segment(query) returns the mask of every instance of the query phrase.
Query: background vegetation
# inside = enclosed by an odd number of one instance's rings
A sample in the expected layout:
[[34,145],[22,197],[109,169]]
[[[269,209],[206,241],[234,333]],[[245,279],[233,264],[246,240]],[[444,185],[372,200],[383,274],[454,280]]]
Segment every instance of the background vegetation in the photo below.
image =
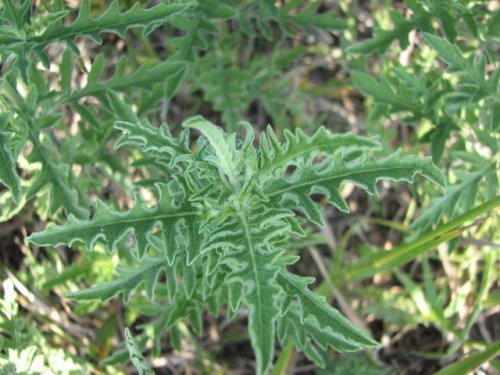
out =
[[[380,160],[401,148],[404,154],[429,156],[446,177],[446,189],[418,177],[414,184],[385,181],[378,184],[378,196],[368,196],[363,189],[348,183],[339,190],[351,213],[342,213],[320,194],[312,196],[324,225],[301,224],[308,236],[294,239],[289,251],[303,258],[292,267],[295,274],[317,278],[310,286],[380,344],[381,348],[343,355],[331,349],[319,354],[324,370],[310,360],[316,356],[292,339],[276,344],[273,373],[403,374],[466,373],[476,368],[492,374],[500,369],[498,269],[498,182],[500,109],[499,66],[500,8],[498,1],[423,0],[259,1],[206,0],[194,1],[3,1],[0,5],[0,248],[2,268],[0,367],[4,373],[148,373],[255,373],[255,357],[250,344],[246,309],[235,314],[223,304],[217,316],[204,312],[199,326],[193,316],[158,334],[152,321],[160,306],[150,302],[151,286],[145,278],[151,265],[133,258],[134,238],[123,238],[110,249],[98,242],[91,253],[79,242],[48,248],[29,243],[27,238],[52,223],[63,224],[70,218],[91,222],[104,215],[108,206],[121,212],[134,208],[134,193],[150,204],[159,198],[149,188],[163,178],[162,155],[152,164],[144,140],[159,133],[135,134],[115,121],[151,123],[178,137],[185,119],[199,114],[231,133],[245,134],[239,120],[251,122],[257,139],[264,138],[269,123],[283,142],[288,130],[314,134],[322,124],[333,133],[350,132],[370,139],[376,136],[381,147],[375,154]],[[163,283],[156,292],[163,296],[173,292]]]

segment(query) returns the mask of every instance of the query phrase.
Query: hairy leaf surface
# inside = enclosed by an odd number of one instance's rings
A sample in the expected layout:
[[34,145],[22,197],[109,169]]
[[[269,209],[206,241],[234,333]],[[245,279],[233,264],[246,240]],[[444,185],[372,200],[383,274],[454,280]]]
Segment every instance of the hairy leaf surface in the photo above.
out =
[[360,349],[363,347],[377,347],[378,343],[369,338],[365,334],[355,327],[337,310],[327,304],[324,297],[319,296],[311,291],[307,286],[314,279],[300,277],[292,274],[285,271],[280,273],[278,280],[281,285],[289,294],[297,298],[300,309],[298,312],[302,323],[305,319],[310,319],[310,324],[314,326],[320,331],[326,330],[327,328],[331,328],[339,343],[343,342],[347,346],[344,350],[350,347],[351,349],[356,348]]
[[[70,220],[65,225],[48,227],[45,232],[35,233],[30,237],[30,241],[39,245],[50,245],[54,246],[64,244],[70,245],[77,241],[84,242],[87,249],[92,250],[96,241],[100,239],[104,241],[109,252],[112,252],[118,242],[133,230],[137,243],[136,249],[139,259],[143,258],[147,250],[148,245],[155,245],[151,231],[156,227],[161,225],[164,238],[169,239],[164,244],[169,247],[181,245],[175,242],[174,238],[180,231],[178,224],[182,218],[188,227],[196,211],[185,205],[177,205],[170,201],[171,194],[166,186],[158,186],[161,195],[164,199],[161,203],[152,207],[148,207],[137,197],[133,208],[126,212],[120,212],[111,208],[99,200],[96,205],[96,214],[93,220],[81,220],[70,216]],[[192,251],[193,257],[197,256],[196,251]]]
[[166,259],[145,258],[138,267],[132,268],[125,268],[119,269],[117,275],[112,281],[104,282],[93,288],[78,291],[66,294],[66,297],[79,301],[90,300],[97,300],[106,301],[113,298],[121,292],[126,303],[130,300],[130,297],[134,290],[142,283],[144,283],[149,298],[153,300],[158,274],[162,269],[168,265]]
[[356,184],[371,194],[376,194],[376,182],[383,179],[412,182],[416,175],[420,174],[432,181],[444,187],[445,182],[441,173],[432,163],[431,158],[420,158],[412,156],[404,156],[400,150],[384,159],[377,161],[370,157],[366,157],[352,162],[345,162],[339,158],[316,165],[311,165],[307,168],[300,168],[289,177],[284,179],[275,179],[268,181],[264,188],[267,196],[278,205],[285,201],[289,206],[303,211],[309,219],[317,224],[322,226],[322,221],[319,209],[315,203],[311,200],[310,195],[314,193],[325,194],[331,203],[343,212],[349,212],[349,208],[339,192],[342,185],[348,182]]
[[359,152],[380,149],[380,144],[374,140],[352,134],[333,134],[328,131],[324,127],[320,127],[311,137],[307,136],[300,128],[296,130],[295,134],[287,129],[284,132],[285,141],[283,145],[278,139],[269,125],[265,134],[261,134],[259,151],[260,163],[260,174],[270,173],[271,174],[282,175],[287,166],[293,163],[298,165],[309,164],[320,155],[326,155],[330,157],[342,153],[348,153],[354,151]]
[[234,219],[224,224],[209,238],[205,251],[220,248],[225,249],[221,262],[228,265],[232,270],[225,278],[228,283],[236,281],[244,285],[243,300],[250,310],[249,325],[250,335],[259,366],[258,373],[265,374],[272,362],[274,350],[275,330],[275,324],[280,312],[279,300],[282,290],[275,281],[277,275],[282,267],[278,258],[283,255],[283,250],[276,246],[275,242],[290,230],[286,222],[281,219],[287,216],[291,216],[291,212],[266,209],[262,207],[258,207],[252,210],[241,208]]

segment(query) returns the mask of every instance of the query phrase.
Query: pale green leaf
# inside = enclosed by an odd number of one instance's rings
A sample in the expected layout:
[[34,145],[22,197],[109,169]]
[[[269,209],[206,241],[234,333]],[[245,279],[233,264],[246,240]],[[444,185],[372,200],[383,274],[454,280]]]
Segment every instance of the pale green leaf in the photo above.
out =
[[90,0],[84,0],[80,6],[78,15],[76,19],[73,23],[66,25],[61,22],[51,25],[45,32],[38,36],[34,36],[24,42],[33,47],[40,48],[57,41],[73,41],[79,37],[87,37],[98,43],[101,42],[101,34],[104,32],[114,32],[124,39],[126,30],[132,27],[138,27],[147,28],[151,32],[153,26],[157,27],[165,22],[178,16],[190,8],[194,5],[191,1],[183,4],[169,4],[161,3],[149,9],[143,9],[138,2],[133,7],[122,13],[119,9],[118,1],[113,1],[107,10],[95,19],[90,16],[90,8],[91,4]]
[[281,267],[279,259],[283,251],[273,243],[290,229],[284,220],[291,212],[274,210],[257,207],[252,210],[242,208],[237,214],[237,218],[219,226],[218,230],[209,238],[203,251],[212,251],[218,248],[224,249],[222,263],[228,265],[232,270],[226,277],[227,283],[237,282],[245,284],[243,300],[250,310],[249,323],[249,330],[253,348],[256,354],[258,367],[257,374],[266,374],[273,360],[276,323],[280,311],[279,296],[282,292],[278,284],[274,282]]
[[308,168],[300,168],[289,177],[282,179],[269,180],[264,187],[267,195],[272,201],[302,210],[308,218],[319,225],[322,225],[322,220],[319,214],[319,210],[309,196],[314,193],[325,194],[331,203],[344,212],[348,212],[349,208],[339,192],[342,185],[348,182],[356,184],[371,194],[375,194],[377,181],[383,179],[412,182],[416,175],[420,174],[431,181],[444,187],[445,183],[443,175],[432,162],[430,158],[421,158],[414,156],[403,156],[401,149],[385,159],[377,161],[370,157],[366,157],[346,163],[338,158],[334,160],[329,160],[319,165],[312,165]]
[[[125,303],[129,303],[130,297],[134,290],[138,288],[140,284],[144,283],[149,299],[153,300],[158,275],[162,268],[167,268],[167,263],[166,259],[144,258],[139,266],[132,268],[121,268],[117,270],[117,274],[113,280],[101,283],[95,287],[66,294],[65,297],[79,301],[92,300],[99,300],[104,302],[115,297],[122,292]],[[170,280],[168,282],[175,282]]]
[[239,180],[236,174],[238,167],[239,159],[236,153],[236,139],[234,135],[230,137],[225,138],[222,129],[211,123],[200,116],[197,116],[187,120],[183,123],[183,127],[195,129],[201,132],[206,138],[215,151],[215,157],[210,157],[208,160],[215,165],[220,168],[221,172],[225,174],[228,178],[230,183],[237,188],[239,187]]
[[125,330],[125,340],[127,348],[129,352],[130,358],[132,362],[138,371],[140,375],[152,375],[155,373],[151,369],[149,365],[139,349],[129,329],[127,327]]
[[301,165],[311,163],[314,159],[320,155],[331,157],[333,155],[342,153],[346,154],[354,151],[359,152],[380,149],[380,144],[374,140],[352,134],[333,134],[328,131],[324,127],[320,127],[311,137],[307,136],[300,128],[296,130],[295,134],[286,129],[284,130],[285,143],[283,144],[277,139],[271,127],[268,127],[266,133],[261,134],[260,139],[259,157],[260,165],[260,174],[282,175],[287,167],[291,164]]
[[160,128],[154,128],[139,122],[135,123],[121,121],[117,121],[114,125],[116,129],[121,130],[123,134],[115,144],[116,149],[120,148],[126,145],[132,146],[139,149],[148,155],[152,156],[156,159],[172,168],[177,164],[183,161],[186,162],[192,161],[194,157],[189,147],[189,136],[187,131],[183,132],[176,138],[172,137],[169,130],[168,125],[164,123]]
[[[76,218],[71,216],[66,224],[59,226],[50,226],[43,232],[35,233],[30,236],[30,241],[42,246],[56,246],[62,244],[70,245],[77,241],[84,242],[88,250],[92,250],[96,241],[103,240],[109,252],[113,251],[117,243],[129,233],[134,231],[137,244],[136,248],[139,259],[143,258],[146,253],[148,246],[158,244],[153,238],[151,231],[158,226],[162,228],[162,234],[165,238],[170,236],[174,233],[180,234],[178,223],[182,218],[189,225],[197,212],[185,205],[178,205],[169,199],[171,195],[168,186],[157,184],[160,196],[160,203],[150,208],[136,196],[135,205],[132,209],[126,212],[119,212],[98,201],[96,205],[96,211],[94,220]],[[171,246],[179,246],[180,244],[176,242]],[[168,241],[163,244],[167,246]],[[160,249],[166,252],[166,249]]]
[[325,298],[311,291],[307,285],[313,281],[309,278],[300,277],[285,271],[279,274],[278,280],[282,287],[292,296],[298,299],[298,306],[300,307],[296,312],[300,317],[302,324],[308,318],[312,330],[314,326],[317,331],[323,331],[327,329],[331,329],[331,334],[335,340],[330,345],[336,349],[343,351],[350,350],[350,351],[357,350],[367,347],[377,347],[379,344],[357,328],[351,323],[337,310],[326,303]]
[[20,178],[16,171],[15,159],[11,151],[9,145],[11,136],[7,132],[0,131],[0,182],[4,184],[8,187],[12,194],[13,199],[15,202],[19,202],[21,191]]
[[[238,139],[200,117],[191,118],[183,126],[201,132],[196,146],[189,148],[189,130],[185,130],[178,138],[173,137],[166,127],[155,129],[140,122],[134,113],[126,110],[116,94],[108,94],[112,105],[134,122],[117,122],[115,127],[124,133],[116,145],[139,148],[145,159],[158,161],[171,180],[168,184],[157,184],[157,203],[149,207],[136,196],[134,207],[127,212],[119,212],[98,201],[96,213],[87,220],[79,220],[70,215],[67,224],[47,227],[46,231],[32,234],[29,241],[42,245],[70,244],[82,240],[90,250],[97,240],[102,240],[110,252],[128,232],[134,231],[141,266],[120,270],[118,278],[91,289],[73,293],[71,297],[79,299],[109,299],[122,292],[127,300],[137,286],[144,282],[148,296],[153,299],[158,293],[168,300],[168,305],[144,305],[141,310],[148,315],[160,315],[152,321],[156,351],[163,331],[170,328],[172,344],[180,348],[181,334],[175,322],[186,317],[197,332],[201,332],[203,307],[209,304],[211,312],[218,314],[221,304],[228,304],[228,317],[233,317],[243,305],[249,310],[249,334],[256,357],[256,373],[266,374],[272,363],[277,329],[281,341],[292,335],[299,348],[312,360],[321,365],[323,353],[330,347],[340,351],[351,351],[378,345],[320,298],[306,287],[310,280],[292,275],[285,268],[298,258],[286,255],[293,233],[303,233],[299,220],[290,208],[304,210],[309,218],[320,223],[319,212],[309,195],[317,191],[327,194],[332,202],[341,208],[348,209],[338,191],[344,182],[353,182],[373,194],[379,179],[412,181],[418,173],[437,183],[444,183],[441,174],[429,159],[401,155],[401,151],[377,162],[368,152],[379,147],[377,142],[354,135],[334,136],[322,128],[310,138],[301,132],[285,134],[286,142],[280,143],[270,129],[264,134],[260,152],[255,147],[253,129],[246,122],[246,139]],[[143,258],[150,246],[165,253],[165,260]],[[165,271],[167,285],[156,286],[159,270]],[[295,165],[297,170],[287,177],[288,165]]]

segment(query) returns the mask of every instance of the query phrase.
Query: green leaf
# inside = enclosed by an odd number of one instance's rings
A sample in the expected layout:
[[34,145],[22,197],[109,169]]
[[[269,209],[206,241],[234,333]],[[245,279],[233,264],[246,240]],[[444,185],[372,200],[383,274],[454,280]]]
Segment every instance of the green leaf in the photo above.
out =
[[[141,261],[141,264],[133,268],[119,268],[116,277],[111,281],[103,282],[93,288],[78,291],[66,294],[65,297],[79,301],[94,300],[99,300],[103,302],[110,300],[122,292],[125,303],[129,302],[131,294],[138,288],[140,284],[144,283],[148,298],[153,301],[158,275],[162,269],[167,267],[167,263],[166,259],[146,258]],[[168,282],[175,282],[173,279]]]
[[[70,245],[77,241],[84,242],[88,250],[92,250],[96,241],[100,239],[105,242],[108,252],[112,252],[118,242],[133,229],[137,243],[136,249],[138,258],[143,259],[149,245],[158,245],[151,232],[154,228],[161,226],[164,239],[174,238],[176,234],[180,235],[181,230],[178,223],[182,218],[189,226],[198,212],[183,204],[170,200],[174,198],[169,190],[173,185],[166,185],[157,183],[160,199],[160,203],[150,208],[135,195],[135,206],[127,212],[119,212],[109,207],[99,200],[96,204],[96,214],[93,220],[82,220],[70,215],[69,220],[66,224],[59,226],[50,226],[44,232],[34,233],[29,238],[30,242],[43,246],[56,246],[62,244]],[[166,241],[164,245],[168,248],[162,249],[167,252],[169,246],[184,248],[180,241],[187,236],[179,236],[172,242]],[[192,249],[195,258],[198,253],[198,249]],[[185,244],[188,249],[193,244]],[[195,259],[189,259],[190,263]]]
[[73,23],[66,25],[62,22],[50,25],[45,32],[38,36],[30,37],[24,42],[32,48],[42,48],[51,43],[59,41],[64,41],[73,42],[76,38],[83,37],[89,38],[97,43],[101,43],[101,34],[104,32],[112,32],[124,39],[126,30],[133,27],[140,27],[144,29],[143,34],[145,36],[155,28],[168,21],[173,19],[194,6],[194,2],[188,2],[181,4],[169,4],[161,3],[149,9],[143,9],[139,3],[135,3],[133,7],[123,13],[119,11],[118,1],[113,1],[107,10],[97,18],[93,19],[90,14],[91,0],[84,0],[80,6],[77,18]]
[[294,346],[292,342],[288,342],[282,349],[270,375],[284,375],[286,374],[291,361],[293,360]]
[[420,28],[426,30],[432,29],[431,23],[432,15],[424,11],[420,7],[421,11],[414,16],[411,20],[404,19],[400,14],[395,11],[390,14],[395,26],[393,30],[386,30],[379,28],[376,29],[374,37],[370,39],[355,44],[347,48],[347,52],[352,53],[368,55],[376,52],[380,54],[385,53],[392,43],[397,40],[400,42],[402,50],[408,45],[408,34],[414,29]]
[[143,65],[136,71],[130,75],[126,76],[120,71],[115,73],[113,77],[103,83],[95,78],[95,81],[89,81],[87,85],[81,90],[74,92],[68,100],[74,100],[86,96],[97,96],[102,92],[106,90],[114,90],[120,92],[126,92],[132,88],[143,88],[147,89],[151,88],[154,84],[162,82],[166,78],[177,74],[184,69],[184,63],[179,61],[173,62],[168,61],[151,67]]
[[21,191],[20,178],[16,171],[15,159],[11,151],[9,146],[11,137],[7,132],[0,131],[0,181],[7,186],[11,192],[15,203],[19,202]]
[[306,12],[303,12],[296,15],[292,15],[284,14],[284,12],[279,12],[280,16],[282,22],[290,22],[299,26],[304,29],[308,27],[313,26],[330,29],[336,29],[340,30],[348,28],[348,22],[343,19],[334,17],[330,14],[323,14],[319,15],[315,14],[306,14]]
[[459,213],[467,211],[473,207],[478,191],[479,185],[485,176],[492,171],[496,170],[494,165],[487,165],[480,170],[474,173],[469,174],[463,177],[461,181],[448,187],[444,195],[439,197],[434,198],[431,205],[423,209],[419,217],[411,224],[410,229],[419,233],[423,233],[429,229],[433,224],[440,224],[445,217],[452,219],[456,217]]
[[222,264],[226,264],[231,268],[231,272],[226,276],[226,283],[237,282],[243,283],[245,287],[243,301],[250,308],[249,323],[249,330],[253,348],[256,354],[258,374],[266,374],[272,363],[273,359],[276,323],[280,312],[279,297],[282,291],[278,284],[274,282],[281,267],[279,259],[283,255],[283,250],[276,246],[275,242],[290,230],[285,218],[291,215],[290,211],[269,209],[259,205],[251,210],[243,205],[233,220],[218,226],[217,230],[208,240],[203,251],[212,251],[218,248],[224,249]]
[[149,365],[139,349],[133,337],[128,328],[125,328],[125,340],[128,351],[132,362],[138,371],[140,375],[152,375],[155,373],[151,369]]
[[463,57],[461,52],[457,46],[452,44],[447,41],[432,34],[424,33],[424,39],[427,44],[432,48],[438,52],[440,58],[452,67],[458,70],[461,70],[468,64],[466,59]]
[[437,51],[439,57],[450,66],[450,70],[456,72],[464,73],[465,79],[461,84],[468,87],[475,87],[482,95],[494,100],[498,103],[500,100],[500,88],[494,77],[486,78],[486,74],[484,64],[474,62],[473,55],[469,58],[465,58],[459,48],[454,44],[449,43],[448,41],[428,33],[424,33],[424,40],[431,48]]
[[343,212],[349,212],[349,208],[339,192],[342,185],[348,182],[356,184],[371,194],[376,194],[376,181],[383,179],[412,182],[416,175],[420,174],[431,181],[443,186],[445,185],[444,177],[436,166],[432,162],[430,158],[421,158],[414,156],[403,156],[401,149],[385,159],[377,161],[370,157],[365,157],[347,163],[339,158],[326,161],[317,165],[311,165],[307,168],[302,167],[295,171],[293,175],[284,179],[277,179],[269,180],[264,188],[268,197],[276,204],[284,204],[288,207],[302,210],[309,219],[317,224],[322,226],[322,220],[319,209],[309,196],[314,193],[325,194],[331,203]]
[[[221,56],[217,53],[208,53],[199,61],[198,66],[196,85],[204,89],[204,98],[213,103],[214,109],[222,112],[222,118],[227,130],[234,133],[243,112],[249,106],[251,101],[255,95],[251,91],[250,86],[253,78],[251,73],[247,70],[235,68],[231,62],[231,56],[227,54]],[[208,65],[213,68],[207,69]]]
[[432,156],[433,162],[437,164],[440,160],[444,152],[446,140],[449,139],[450,134],[451,130],[451,126],[445,122],[441,122],[437,127],[430,137],[432,146]]
[[89,262],[83,265],[76,263],[70,265],[65,268],[59,273],[53,274],[49,276],[40,289],[44,291],[49,291],[53,289],[57,286],[65,283],[69,281],[74,281],[87,274],[92,270],[92,263]]
[[445,35],[449,42],[454,43],[456,39],[457,35],[456,24],[456,20],[444,7],[439,7],[437,13],[439,19]]
[[316,158],[321,155],[325,155],[329,157],[343,153],[348,154],[352,152],[360,152],[380,149],[380,145],[377,141],[352,134],[333,134],[321,126],[310,138],[299,127],[294,134],[286,128],[284,132],[285,143],[283,144],[277,139],[270,125],[265,133],[261,134],[260,139],[259,157],[260,165],[259,174],[266,175],[282,175],[287,167],[292,164],[299,165],[309,164]]
[[68,94],[71,90],[72,70],[72,63],[73,55],[70,49],[66,49],[63,54],[61,63],[59,67],[60,75],[60,84],[61,92]]
[[31,12],[32,1],[30,0],[22,2],[19,6],[11,0],[6,0],[3,2],[4,12],[4,17],[17,29],[22,29],[23,25],[28,22]]
[[31,131],[30,136],[33,146],[32,152],[28,157],[33,161],[39,161],[42,166],[41,170],[34,176],[26,193],[26,198],[30,199],[38,193],[46,185],[50,186],[51,193],[50,212],[55,213],[60,206],[67,212],[79,218],[86,217],[86,210],[79,206],[78,201],[78,197],[72,186],[70,178],[71,176],[69,166],[61,163],[54,162],[52,151],[53,146],[49,140],[45,137],[43,144],[38,137],[40,136]]
[[365,95],[373,98],[377,104],[380,104],[392,106],[395,111],[409,111],[418,114],[421,112],[420,104],[414,100],[414,95],[403,94],[395,91],[388,81],[384,79],[380,82],[379,82],[367,74],[360,72],[352,72],[351,77],[355,86]]
[[380,345],[357,328],[351,323],[337,310],[332,307],[326,302],[325,298],[311,291],[307,286],[314,279],[297,276],[285,271],[279,274],[278,280],[282,287],[287,291],[289,295],[298,299],[298,305],[301,309],[297,312],[300,318],[302,324],[308,318],[310,325],[320,332],[330,328],[332,337],[331,346],[335,349],[343,351],[352,351],[359,350],[366,347],[376,347]]
[[[41,104],[59,107],[65,104],[70,104],[78,111],[78,100],[84,97],[92,96],[98,99],[105,108],[111,109],[107,94],[109,91],[124,92],[128,92],[132,89],[140,88],[149,90],[156,84],[164,82],[168,78],[176,75],[184,71],[185,67],[185,63],[180,61],[169,61],[151,66],[143,65],[131,74],[126,75],[125,72],[126,63],[125,59],[121,59],[116,68],[113,76],[105,81],[100,80],[104,67],[104,55],[98,55],[92,66],[89,74],[87,83],[83,88],[70,92],[70,84],[72,65],[72,61],[71,54],[65,52],[60,68],[61,72],[61,91],[58,93],[50,92],[49,94],[40,96],[37,103]],[[54,104],[54,95],[57,95],[55,100]]]

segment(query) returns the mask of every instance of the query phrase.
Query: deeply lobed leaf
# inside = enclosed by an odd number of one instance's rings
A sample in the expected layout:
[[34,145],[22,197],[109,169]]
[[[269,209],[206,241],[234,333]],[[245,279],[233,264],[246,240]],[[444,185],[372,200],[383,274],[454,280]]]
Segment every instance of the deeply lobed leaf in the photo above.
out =
[[268,180],[264,187],[265,194],[276,204],[284,204],[289,207],[303,211],[309,219],[317,224],[322,226],[322,220],[319,209],[309,196],[314,193],[325,194],[331,203],[343,212],[349,212],[349,208],[339,191],[343,184],[350,182],[359,186],[371,194],[376,194],[376,182],[383,179],[412,182],[416,175],[420,174],[430,180],[445,187],[445,181],[440,171],[432,162],[431,158],[421,158],[413,156],[404,156],[400,150],[384,159],[378,161],[368,156],[349,162],[345,162],[339,157],[332,160],[328,159],[320,164],[299,167],[289,178]]
[[93,288],[78,291],[66,294],[66,297],[79,301],[94,300],[106,301],[113,298],[121,292],[126,303],[130,300],[130,296],[137,287],[144,283],[149,298],[153,300],[158,274],[162,269],[167,267],[167,261],[163,258],[145,258],[138,267],[132,268],[125,268],[119,269],[117,274],[113,281],[104,282]]
[[154,129],[150,126],[139,123],[134,123],[117,121],[114,126],[123,133],[115,145],[116,150],[126,145],[134,147],[164,163],[171,169],[176,165],[184,161],[185,163],[193,160],[193,156],[189,148],[189,136],[186,130],[177,138],[172,137],[168,125],[164,123],[159,129]]
[[[291,229],[283,219],[291,215],[290,211],[269,209],[259,205],[251,210],[243,206],[235,215],[234,219],[227,222],[220,226],[208,240],[204,251],[221,248],[223,252],[221,262],[228,265],[231,270],[227,275],[225,279],[227,283],[239,283],[243,288],[234,298],[242,299],[249,308],[251,313],[249,317],[249,329],[252,345],[256,353],[259,374],[265,374],[272,362],[274,350],[275,327],[280,311],[279,301],[283,292],[275,280],[283,266],[278,258],[282,256],[284,251],[278,244]],[[232,304],[239,305],[239,301]]]
[[77,18],[73,23],[66,25],[61,21],[52,23],[49,26],[41,35],[33,36],[22,42],[33,48],[43,49],[48,44],[58,41],[68,41],[72,47],[72,42],[79,37],[86,37],[91,39],[97,43],[101,43],[101,34],[104,32],[114,32],[124,39],[126,30],[132,27],[140,27],[144,28],[143,34],[146,35],[155,28],[194,6],[194,2],[189,2],[181,4],[167,4],[161,3],[149,9],[143,9],[138,2],[131,8],[124,12],[120,12],[118,1],[113,1],[107,10],[95,19],[90,16],[91,0],[84,0],[80,6]]
[[279,274],[278,281],[290,296],[297,298],[299,308],[296,312],[299,316],[302,324],[307,319],[310,325],[319,331],[323,331],[328,329],[332,330],[332,335],[336,338],[337,342],[335,348],[346,350],[358,350],[364,347],[376,347],[380,344],[369,338],[362,332],[354,326],[337,310],[326,303],[325,298],[314,293],[306,286],[313,281],[311,278],[300,277],[285,271]]
[[130,231],[134,231],[137,244],[137,255],[139,259],[143,258],[149,245],[158,245],[151,232],[156,226],[161,226],[164,239],[165,253],[183,246],[174,238],[181,233],[180,222],[183,221],[188,228],[191,224],[192,219],[197,213],[184,202],[180,204],[171,201],[172,195],[167,185],[157,185],[160,197],[160,203],[152,207],[147,207],[136,195],[135,206],[127,212],[119,212],[98,201],[95,207],[96,213],[94,219],[78,219],[70,215],[69,221],[65,225],[48,227],[44,232],[35,233],[30,236],[30,242],[43,246],[50,245],[55,246],[63,244],[70,245],[77,241],[84,242],[88,250],[92,250],[96,241],[103,240],[109,252],[113,251],[118,241],[124,238]]
[[380,149],[380,144],[374,140],[352,134],[333,134],[321,126],[312,136],[308,136],[299,128],[293,133],[286,128],[284,132],[285,142],[282,144],[278,139],[269,125],[265,133],[261,134],[260,141],[259,155],[260,167],[259,173],[263,175],[271,175],[282,176],[286,168],[292,164],[299,165],[310,164],[314,159],[320,155],[326,155],[330,157],[342,153],[349,153],[353,151],[360,152]]

